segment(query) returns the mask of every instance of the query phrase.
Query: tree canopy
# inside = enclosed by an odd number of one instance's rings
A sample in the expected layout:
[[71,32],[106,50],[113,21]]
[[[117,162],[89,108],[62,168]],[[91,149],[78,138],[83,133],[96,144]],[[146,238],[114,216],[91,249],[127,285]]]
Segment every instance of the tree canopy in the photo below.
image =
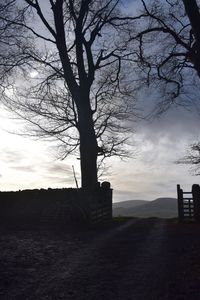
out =
[[157,91],[157,98],[161,98],[158,102],[156,113],[161,113],[169,108],[173,104],[188,106],[194,100],[196,96],[195,92],[198,91],[200,72],[200,63],[199,59],[200,55],[200,22],[199,3],[195,0],[184,0],[180,1],[174,0],[156,0],[152,1],[144,0],[140,0],[142,6],[140,16],[141,20],[137,27],[137,32],[130,33],[135,47],[137,44],[138,62],[138,66],[141,71],[141,81]]
[[[157,0],[151,1],[145,0],[141,0],[142,10],[140,15],[142,22],[138,25],[137,32],[130,34],[135,46],[137,42],[138,66],[141,71],[141,82],[152,89],[157,91],[153,94],[159,99],[154,114],[160,114],[166,111],[173,105],[179,105],[192,108],[196,112],[199,105],[199,90],[200,68],[200,2],[197,0],[165,0],[161,1]],[[190,148],[185,157],[179,160],[178,163],[185,163],[194,166],[195,171],[199,176],[200,150],[200,142],[195,142]]]
[[[135,104],[133,79],[130,72],[134,62],[134,51],[131,44],[130,33],[134,25],[134,21],[141,18],[128,16],[122,5],[123,1],[115,0],[50,0],[46,1],[32,0],[5,0],[0,17],[0,32],[3,37],[3,47],[5,51],[1,58],[4,103],[19,116],[31,123],[35,134],[41,137],[56,138],[60,143],[63,158],[79,149],[83,187],[95,187],[97,183],[97,172],[98,166],[97,157],[104,158],[113,155],[126,156],[126,149],[123,145],[126,143],[128,130],[127,123],[129,119],[133,117]],[[12,81],[5,82],[4,77],[12,72]]]

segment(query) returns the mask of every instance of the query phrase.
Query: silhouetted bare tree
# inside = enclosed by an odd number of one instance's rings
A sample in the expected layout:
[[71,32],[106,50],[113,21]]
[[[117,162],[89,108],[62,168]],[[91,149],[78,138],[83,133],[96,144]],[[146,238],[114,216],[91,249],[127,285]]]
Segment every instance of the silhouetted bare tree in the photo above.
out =
[[[12,81],[12,77],[10,76],[16,66],[20,67],[23,62],[21,55],[22,54],[19,46],[21,42],[21,38],[25,32],[25,28],[17,25],[17,24],[22,22],[24,18],[24,11],[20,9],[16,12],[14,9],[15,5],[14,1],[5,0],[0,3],[0,83],[1,89],[5,89]],[[7,19],[12,19],[12,22],[8,22]]]
[[191,166],[191,170],[194,174],[195,175],[200,175],[200,142],[198,142],[193,144],[192,144],[188,150],[187,151],[186,155],[180,159],[175,163],[179,164],[186,164]]
[[[140,0],[141,6],[140,17],[140,21],[134,31],[130,32],[130,38],[133,42],[133,46],[137,53],[137,64],[140,71],[140,77],[138,82],[138,86],[144,88],[145,84],[150,88],[154,96],[158,98],[156,106],[153,111],[154,116],[163,113],[173,105],[182,105],[186,107],[198,102],[200,70],[200,2],[196,0],[152,0]],[[195,166],[195,171],[199,176],[200,152],[200,143],[194,143],[188,151],[187,155],[178,161],[178,163],[183,163]]]
[[119,0],[50,0],[46,1],[32,0],[6,0],[6,4],[8,9],[5,15],[1,16],[2,32],[7,32],[7,28],[12,26],[19,29],[12,34],[7,36],[9,49],[16,49],[18,53],[18,58],[6,57],[7,61],[2,65],[11,66],[15,75],[15,83],[11,89],[5,89],[4,96],[6,105],[21,117],[36,127],[35,132],[38,136],[55,138],[60,141],[63,148],[63,157],[75,151],[79,146],[82,178],[82,187],[94,187],[97,183],[97,156],[105,157],[113,155],[126,156],[124,145],[127,139],[127,122],[134,109],[133,88],[130,72],[134,52],[131,46],[130,30],[134,25],[134,20],[139,18],[128,17],[123,11]]
[[130,33],[135,46],[137,40],[138,46],[137,50],[138,56],[138,66],[141,71],[141,82],[159,90],[158,95],[161,100],[158,107],[157,113],[161,113],[170,107],[171,103],[187,105],[189,101],[183,102],[183,95],[188,95],[192,85],[199,81],[200,73],[200,12],[199,14],[200,5],[198,1],[194,0],[162,0],[164,1],[157,0],[151,1],[145,0],[141,0],[142,8],[141,16],[142,20],[138,25],[137,32]]

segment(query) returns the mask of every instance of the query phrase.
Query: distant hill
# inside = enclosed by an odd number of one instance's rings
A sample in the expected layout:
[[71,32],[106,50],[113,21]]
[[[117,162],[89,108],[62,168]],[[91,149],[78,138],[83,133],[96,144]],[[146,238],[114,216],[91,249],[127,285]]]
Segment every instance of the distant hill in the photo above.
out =
[[125,208],[139,206],[147,203],[150,201],[142,200],[128,200],[126,201],[113,203],[113,206],[116,208]]
[[135,200],[133,200],[115,203],[113,205],[113,216],[120,216],[118,215],[124,216],[145,217],[151,217],[168,218],[177,217],[178,213],[177,208],[177,199],[173,198],[159,198],[153,201]]

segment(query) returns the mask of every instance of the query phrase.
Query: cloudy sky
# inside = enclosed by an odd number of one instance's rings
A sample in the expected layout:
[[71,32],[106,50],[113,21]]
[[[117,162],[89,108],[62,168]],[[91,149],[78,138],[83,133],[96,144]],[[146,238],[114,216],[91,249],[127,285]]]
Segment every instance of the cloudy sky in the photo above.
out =
[[[159,197],[176,197],[176,184],[180,183],[185,190],[191,190],[191,183],[198,183],[200,179],[189,172],[189,166],[185,165],[176,165],[174,162],[183,156],[190,143],[200,140],[199,128],[200,126],[200,117],[194,107],[190,111],[180,108],[173,108],[160,118],[149,121],[139,120],[134,125],[134,132],[131,139],[133,147],[133,157],[126,161],[122,161],[115,159],[108,160],[109,169],[109,173],[100,180],[109,180],[114,190],[114,201],[121,201],[133,199],[153,200]],[[76,174],[80,185],[80,174],[79,161],[74,157],[70,157],[63,161],[56,160],[56,150],[48,142],[22,137],[8,132],[19,132],[21,128],[20,123],[8,118],[3,108],[0,108],[0,132],[1,136],[0,151],[0,190],[13,190],[37,188],[47,188],[75,187],[75,182],[73,177],[72,164],[75,168]],[[129,1],[132,10],[137,2]]]
[[[176,197],[176,184],[180,183],[186,191],[191,189],[191,183],[199,183],[199,177],[193,176],[189,171],[189,166],[175,165],[174,161],[183,156],[188,145],[195,141],[199,140],[200,117],[196,114],[195,110],[187,111],[181,108],[176,109],[172,109],[160,118],[150,121],[138,121],[135,125],[135,132],[132,137],[134,153],[133,157],[126,161],[121,161],[118,159],[108,161],[110,166],[109,173],[102,178],[110,181],[114,190],[114,201],[120,201],[134,199],[139,199],[152,200],[158,197],[166,197],[164,196]],[[20,130],[21,126],[15,121],[5,117],[5,113],[2,108],[0,123],[1,136],[0,153],[1,157],[0,164],[0,190],[16,190],[30,188],[67,187],[75,187],[72,168],[74,164],[77,176],[80,179],[79,161],[75,158],[69,158],[64,161],[60,161],[56,159],[56,152],[51,143],[33,140],[6,132]]]

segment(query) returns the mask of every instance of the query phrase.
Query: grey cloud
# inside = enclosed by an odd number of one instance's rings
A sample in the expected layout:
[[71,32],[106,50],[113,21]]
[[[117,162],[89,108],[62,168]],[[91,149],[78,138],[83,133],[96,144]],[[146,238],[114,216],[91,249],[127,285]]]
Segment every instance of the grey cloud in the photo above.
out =
[[174,190],[177,183],[176,179],[167,179],[167,181],[165,182],[155,182],[154,184],[156,188],[160,188],[165,189],[169,188],[169,186],[173,186],[173,188]]
[[31,173],[36,171],[34,166],[32,165],[20,165],[18,166],[12,166],[11,168],[21,172],[27,172]]
[[55,173],[59,174],[57,173],[62,174],[71,173],[72,175],[72,167],[71,167],[67,165],[66,165],[57,162],[46,166],[49,173]]
[[16,150],[11,150],[7,148],[3,148],[3,150],[2,148],[0,153],[1,157],[1,161],[2,160],[7,163],[18,163],[22,161],[24,156],[20,151]]
[[124,201],[129,200],[147,200],[149,199],[145,199],[148,197],[144,198],[141,198],[141,193],[133,192],[129,191],[115,190],[114,188],[113,199],[114,197],[114,202]]
[[74,179],[72,167],[62,161],[56,161],[58,162],[54,162],[47,164],[43,164],[42,169],[43,167],[45,180],[49,181],[50,183],[54,183],[66,185],[74,185]]
[[45,180],[46,180],[50,183],[59,184],[63,184],[65,186],[70,185],[74,186],[74,179],[72,176],[71,178],[67,177],[54,176],[53,175],[51,176],[45,176]]
[[[14,149],[13,150],[6,148],[4,148],[0,150],[1,161],[5,163],[6,163],[7,166],[12,169],[21,172],[35,172],[35,166],[33,162],[31,165],[30,161],[31,159],[22,149],[21,151]],[[28,160],[28,164],[27,162]]]
[[199,136],[200,119],[200,115],[193,110],[189,111],[185,109],[181,108],[173,109],[170,110],[159,118],[149,121],[144,121],[139,123],[136,133],[143,135],[147,138],[149,138],[152,142],[156,144],[161,137],[164,136],[168,137],[171,141],[175,143],[178,141],[188,139],[186,140],[191,140],[194,138],[198,138]]

